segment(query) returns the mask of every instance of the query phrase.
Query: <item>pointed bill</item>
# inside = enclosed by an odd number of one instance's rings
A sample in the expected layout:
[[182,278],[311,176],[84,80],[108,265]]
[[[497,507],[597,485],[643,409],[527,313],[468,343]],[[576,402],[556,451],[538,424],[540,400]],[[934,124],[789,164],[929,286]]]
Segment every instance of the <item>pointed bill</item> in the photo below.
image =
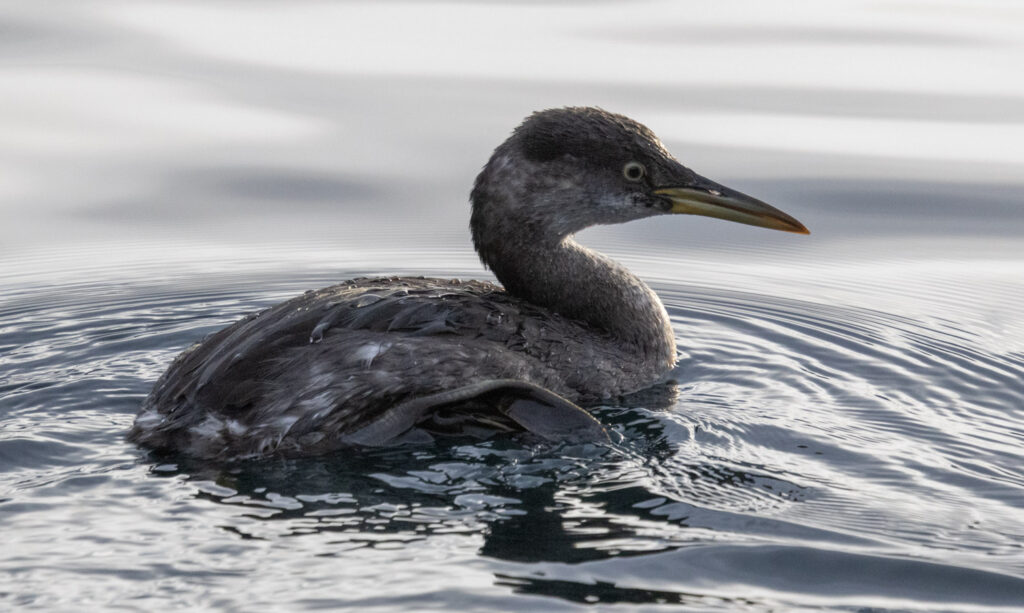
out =
[[698,175],[694,181],[688,185],[658,188],[654,193],[665,198],[671,202],[671,214],[692,214],[719,218],[741,223],[808,235],[810,231],[800,222],[791,216],[774,207],[754,198],[716,183]]

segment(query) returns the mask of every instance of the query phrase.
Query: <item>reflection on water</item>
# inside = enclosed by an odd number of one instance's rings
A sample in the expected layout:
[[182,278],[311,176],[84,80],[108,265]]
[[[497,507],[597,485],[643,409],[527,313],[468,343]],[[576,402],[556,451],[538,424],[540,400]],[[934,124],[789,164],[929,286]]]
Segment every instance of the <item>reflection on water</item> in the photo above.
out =
[[[1024,12],[1006,3],[853,3],[812,7],[796,3],[567,3],[129,3],[0,8],[0,280],[0,602],[18,608],[167,608],[576,610],[582,605],[682,605],[701,610],[794,609],[1012,610],[1024,602],[1024,302],[1021,197]],[[495,144],[530,110],[566,104],[598,104],[648,123],[689,166],[790,211],[815,231],[803,238],[700,219],[656,220],[586,231],[580,239],[613,255],[652,283],[670,311],[682,354],[674,382],[595,411],[620,436],[610,447],[503,439],[223,466],[143,454],[122,439],[145,393],[174,356],[190,343],[256,309],[348,277],[385,273],[483,277],[465,231],[469,184]]]
[[[327,284],[336,275],[399,272],[382,270],[312,271],[295,277],[264,273],[210,275],[205,282],[128,280],[121,286],[80,284],[72,294],[31,288],[0,313],[0,344],[4,349],[3,496],[14,530],[4,537],[18,554],[5,561],[5,570],[22,573],[26,602],[61,603],[45,586],[49,577],[114,573],[121,578],[107,589],[165,600],[145,586],[158,580],[202,603],[239,581],[247,582],[244,602],[283,602],[393,609],[435,598],[454,607],[517,608],[516,595],[545,595],[569,602],[682,603],[711,608],[886,604],[912,600],[927,609],[954,602],[974,608],[1013,606],[1024,596],[1021,458],[1024,419],[1012,407],[1024,406],[1024,354],[987,351],[967,327],[946,329],[882,311],[816,303],[764,294],[657,282],[684,351],[674,383],[654,388],[596,412],[620,437],[609,447],[503,439],[218,466],[178,457],[149,457],[123,442],[123,434],[153,380],[182,346],[244,313],[292,294],[293,289]],[[335,588],[341,577],[357,586],[340,595]],[[657,272],[657,263],[639,261],[633,267]],[[292,583],[300,577],[305,590],[291,597]],[[95,584],[82,584],[76,593],[95,594]],[[725,282],[737,272],[719,270]]]

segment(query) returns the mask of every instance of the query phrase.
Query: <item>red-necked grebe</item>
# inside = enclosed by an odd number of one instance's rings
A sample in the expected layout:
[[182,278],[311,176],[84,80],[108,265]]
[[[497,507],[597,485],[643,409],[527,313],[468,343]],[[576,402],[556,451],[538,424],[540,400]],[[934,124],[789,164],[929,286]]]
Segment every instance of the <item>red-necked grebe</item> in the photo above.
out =
[[347,447],[424,440],[443,433],[468,434],[522,428],[548,438],[601,438],[605,431],[579,404],[605,400],[649,386],[672,368],[677,353],[669,318],[658,297],[644,282],[613,261],[574,242],[573,234],[589,226],[624,222],[664,214],[698,214],[798,233],[808,233],[800,222],[769,205],[701,177],[675,160],[648,128],[626,117],[591,108],[564,108],[538,112],[527,118],[494,152],[472,188],[471,231],[476,250],[504,287],[484,282],[413,278],[359,279],[305,294],[246,318],[206,338],[180,355],[156,384],[137,417],[128,438],[144,446],[208,458],[229,459],[267,455],[312,455]]

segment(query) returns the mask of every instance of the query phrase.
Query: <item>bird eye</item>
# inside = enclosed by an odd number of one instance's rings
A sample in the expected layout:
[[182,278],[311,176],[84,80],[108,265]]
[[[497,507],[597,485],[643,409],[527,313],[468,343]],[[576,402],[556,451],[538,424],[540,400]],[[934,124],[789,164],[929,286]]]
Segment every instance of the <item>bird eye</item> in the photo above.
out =
[[641,180],[645,176],[646,172],[645,168],[641,163],[634,161],[630,161],[625,164],[622,171],[625,178],[630,181],[636,182]]

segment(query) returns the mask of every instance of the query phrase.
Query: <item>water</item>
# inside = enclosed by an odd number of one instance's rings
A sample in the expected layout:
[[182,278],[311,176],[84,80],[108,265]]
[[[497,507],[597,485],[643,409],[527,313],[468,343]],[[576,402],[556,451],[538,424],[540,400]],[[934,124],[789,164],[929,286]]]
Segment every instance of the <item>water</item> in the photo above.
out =
[[[689,610],[1014,610],[1024,607],[1024,220],[1022,212],[1024,11],[1014,3],[993,2],[681,3],[68,3],[0,8],[0,569],[0,603],[10,609],[409,610],[535,610],[681,608]],[[486,278],[468,244],[466,194],[491,149],[531,109],[592,103],[635,117],[654,129],[680,159],[704,174],[775,204],[812,228],[807,238],[703,219],[673,218],[588,230],[580,240],[617,258],[652,284],[670,311],[681,351],[676,390],[661,388],[596,412],[622,439],[609,448],[500,440],[223,467],[176,458],[152,458],[123,440],[140,402],[171,359],[189,343],[253,310],[354,275],[417,274]]]

